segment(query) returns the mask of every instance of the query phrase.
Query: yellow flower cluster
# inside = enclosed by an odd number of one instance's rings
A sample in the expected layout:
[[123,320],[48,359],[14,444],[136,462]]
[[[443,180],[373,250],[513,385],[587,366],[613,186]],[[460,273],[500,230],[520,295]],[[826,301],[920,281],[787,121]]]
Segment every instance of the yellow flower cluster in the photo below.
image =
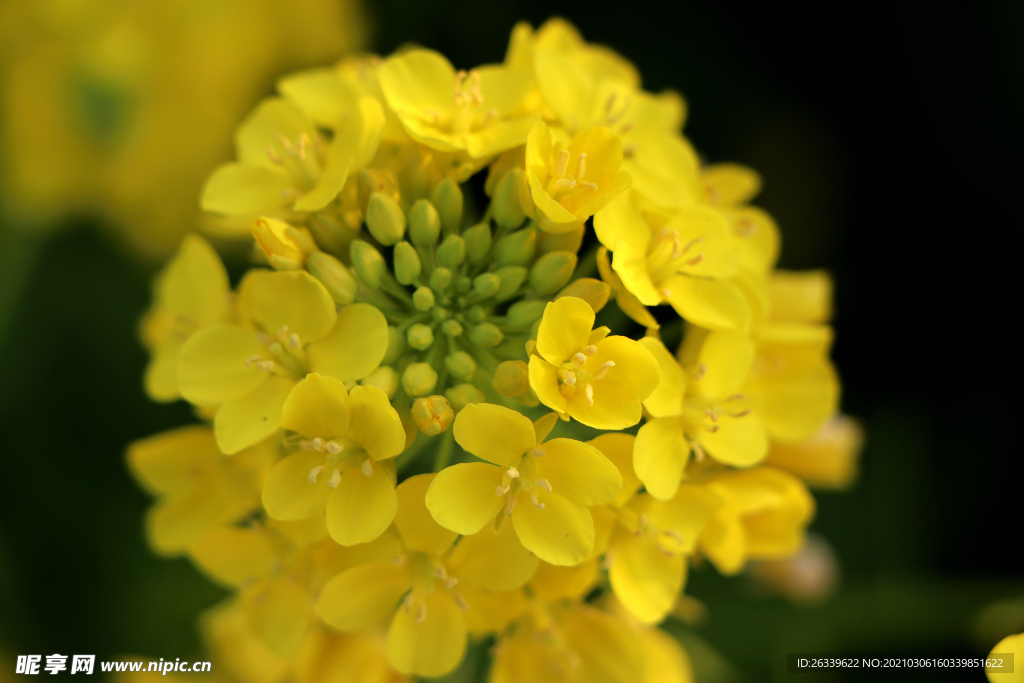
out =
[[[214,170],[202,193],[206,210],[248,221],[267,266],[248,271],[233,292],[216,253],[199,237],[188,237],[158,280],[142,334],[152,353],[145,386],[155,401],[188,400],[207,423],[133,444],[128,457],[138,479],[159,497],[147,524],[154,550],[186,556],[235,595],[205,619],[207,638],[226,670],[243,681],[396,680],[444,675],[461,665],[469,640],[494,639],[491,683],[690,681],[687,655],[658,625],[677,608],[690,563],[705,558],[729,575],[751,560],[783,559],[799,551],[815,506],[806,484],[840,487],[851,480],[860,431],[850,419],[835,416],[839,386],[829,356],[830,280],[823,274],[774,271],[779,236],[771,217],[748,203],[759,187],[756,173],[735,165],[702,166],[681,131],[685,107],[679,95],[645,93],[633,65],[606,48],[587,44],[569,24],[556,18],[538,29],[516,26],[505,63],[461,72],[435,51],[409,48],[387,58],[361,57],[289,77],[237,129],[237,159]],[[648,331],[640,340],[617,334],[597,321],[620,325],[629,318],[603,308],[611,301]],[[685,320],[684,342],[674,355],[661,341],[659,321]]]

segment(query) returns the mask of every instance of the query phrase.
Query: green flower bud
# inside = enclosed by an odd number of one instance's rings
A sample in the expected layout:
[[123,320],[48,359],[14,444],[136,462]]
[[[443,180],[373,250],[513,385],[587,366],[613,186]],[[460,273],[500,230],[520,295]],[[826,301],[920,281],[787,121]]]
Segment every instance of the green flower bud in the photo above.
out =
[[469,291],[472,286],[473,281],[467,276],[458,276],[455,281],[455,287],[457,292],[461,293],[465,293]]
[[489,225],[485,222],[469,228],[461,234],[466,244],[466,256],[469,261],[474,264],[481,264],[487,256],[491,243],[492,234]]
[[483,273],[475,278],[473,282],[474,290],[479,297],[486,298],[493,296],[497,292],[500,287],[502,282],[500,277],[494,273]]
[[460,336],[463,332],[463,327],[457,320],[446,320],[441,324],[441,329],[444,334],[451,337],[455,337]]
[[458,231],[462,218],[464,202],[463,194],[458,184],[450,178],[446,178],[435,187],[431,194],[431,201],[436,208],[439,215],[441,224],[447,234],[453,234]]
[[405,370],[402,376],[402,385],[408,395],[415,397],[429,395],[434,389],[438,379],[437,373],[432,366],[426,363],[412,363]]
[[427,247],[436,243],[440,233],[441,221],[437,211],[431,203],[423,198],[413,204],[409,212],[409,232],[412,243],[418,247]]
[[531,285],[536,293],[542,296],[547,296],[557,291],[567,283],[571,277],[577,263],[577,257],[575,253],[556,251],[544,255],[538,259],[531,269],[529,277]]
[[529,381],[529,368],[526,362],[519,360],[501,362],[496,370],[491,384],[500,396],[513,397],[522,395],[530,388]]
[[457,351],[445,357],[444,362],[446,368],[451,375],[458,380],[467,381],[473,378],[476,368],[476,362],[468,353],[461,351]]
[[521,172],[519,169],[510,169],[499,182],[494,192],[491,208],[493,217],[498,224],[507,229],[516,229],[525,221],[525,216],[519,196],[519,176]]
[[466,310],[465,315],[466,319],[474,323],[482,322],[486,316],[484,309],[480,305],[475,305]]
[[366,386],[374,386],[382,390],[387,396],[389,400],[393,399],[397,391],[399,384],[399,377],[397,372],[391,367],[386,365],[382,365],[360,381],[360,384]]
[[439,267],[432,272],[429,281],[430,286],[435,292],[440,293],[445,291],[451,283],[452,277],[451,271],[444,267]]
[[513,330],[527,330],[537,320],[541,318],[545,309],[547,302],[543,301],[534,300],[532,301],[520,301],[510,306],[506,314],[506,326]]
[[357,175],[357,194],[360,210],[365,214],[369,203],[370,197],[374,192],[378,192],[397,202],[400,198],[400,192],[390,178],[384,172],[374,169],[362,169]]
[[493,297],[500,301],[509,299],[515,295],[526,278],[528,272],[526,268],[519,266],[509,266],[498,269],[495,273],[501,280],[501,285],[498,290]]
[[495,261],[498,266],[525,265],[533,259],[536,248],[536,230],[527,228],[510,234],[500,239],[495,247]]
[[539,235],[538,242],[538,251],[541,253],[547,253],[555,251],[565,251],[577,253],[582,243],[585,226],[581,225],[565,233],[549,233],[543,232]]
[[426,325],[417,323],[411,326],[408,330],[406,335],[409,346],[418,350],[424,350],[430,347],[434,342],[434,337],[432,329]]
[[428,311],[434,306],[435,300],[433,291],[428,287],[423,286],[418,288],[413,294],[413,303],[416,309],[420,311]]
[[387,365],[393,364],[397,360],[406,349],[405,336],[395,326],[388,326],[388,333],[389,336],[388,345],[382,364]]
[[306,267],[310,274],[323,284],[336,303],[343,305],[351,304],[359,285],[348,269],[339,261],[331,255],[318,251],[308,255],[306,259]]
[[398,282],[404,285],[411,285],[421,275],[422,265],[419,256],[413,246],[405,240],[395,245],[393,257],[395,275]]
[[504,336],[498,327],[489,322],[482,322],[471,330],[469,336],[471,341],[481,347],[488,348],[496,346],[504,340]]
[[350,258],[356,273],[363,285],[371,289],[378,289],[381,285],[384,278],[389,275],[388,267],[384,259],[374,246],[367,242],[360,240],[354,240],[350,246]]
[[463,383],[450,388],[445,391],[445,395],[455,412],[459,412],[467,405],[474,403],[481,403],[485,402],[485,397],[481,391],[471,384]]
[[369,231],[374,238],[383,245],[388,246],[394,245],[403,238],[406,227],[406,217],[400,206],[395,200],[380,192],[372,192],[367,205],[365,220]]
[[428,397],[416,399],[412,404],[411,413],[414,421],[422,432],[428,436],[435,436],[447,430],[454,420],[455,414],[449,402],[445,397],[438,395],[433,395]]
[[457,235],[449,235],[441,244],[437,251],[437,258],[440,265],[451,269],[455,269],[462,264],[465,258],[465,254],[466,250],[463,238]]

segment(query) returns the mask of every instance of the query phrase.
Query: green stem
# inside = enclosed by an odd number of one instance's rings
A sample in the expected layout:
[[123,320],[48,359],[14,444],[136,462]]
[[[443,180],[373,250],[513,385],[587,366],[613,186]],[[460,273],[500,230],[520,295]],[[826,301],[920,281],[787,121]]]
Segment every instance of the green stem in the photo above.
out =
[[433,471],[439,472],[445,468],[450,462],[454,448],[453,429],[447,429],[441,437],[442,441],[439,445],[435,454]]

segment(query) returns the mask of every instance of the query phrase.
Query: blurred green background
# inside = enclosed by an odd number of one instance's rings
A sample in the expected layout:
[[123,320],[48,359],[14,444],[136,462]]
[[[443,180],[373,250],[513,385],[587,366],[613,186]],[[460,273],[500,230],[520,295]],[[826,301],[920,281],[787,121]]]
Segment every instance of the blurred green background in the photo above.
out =
[[[1003,635],[1024,631],[1024,604],[990,605],[1024,597],[1020,447],[1016,398],[1018,336],[1011,323],[1020,315],[1018,250],[1024,101],[1024,5],[1017,2],[901,3],[809,12],[752,2],[570,3],[380,0],[373,5],[373,50],[385,53],[410,40],[441,50],[460,68],[501,60],[513,22],[524,18],[537,26],[554,13],[572,20],[588,40],[611,46],[637,64],[648,90],[678,89],[691,106],[685,131],[706,160],[735,160],[760,170],[766,186],[757,203],[775,215],[783,232],[782,267],[829,269],[837,278],[835,359],[844,381],[843,409],[863,421],[868,437],[859,482],[845,493],[818,493],[819,511],[811,528],[831,541],[840,562],[840,587],[825,604],[801,608],[769,595],[747,578],[723,579],[710,566],[692,571],[686,590],[709,608],[706,620],[695,627],[669,622],[689,647],[702,681],[918,680],[913,671],[823,676],[785,674],[785,652],[958,656],[984,655]],[[156,265],[139,263],[104,235],[94,219],[81,215],[47,237],[0,227],[0,634],[0,648],[10,653],[96,653],[101,660],[125,653],[198,659],[195,616],[224,595],[183,559],[159,559],[146,548],[141,525],[149,500],[127,474],[123,450],[129,441],[194,420],[185,404],[154,405],[142,394],[141,377],[146,358],[135,333]],[[919,679],[984,681],[982,672],[932,670]],[[233,275],[246,266],[235,256]]]

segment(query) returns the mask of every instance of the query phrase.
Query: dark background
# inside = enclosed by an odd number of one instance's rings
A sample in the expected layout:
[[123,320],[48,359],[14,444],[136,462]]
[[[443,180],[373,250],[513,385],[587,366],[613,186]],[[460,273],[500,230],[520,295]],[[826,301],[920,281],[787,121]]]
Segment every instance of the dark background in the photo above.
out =
[[[690,104],[685,132],[706,160],[743,162],[759,170],[766,181],[757,203],[773,213],[783,232],[782,267],[830,269],[837,283],[834,357],[844,380],[843,410],[861,419],[868,433],[860,481],[846,493],[821,493],[814,528],[832,541],[842,564],[842,585],[831,602],[803,609],[760,594],[745,578],[722,580],[710,567],[692,572],[687,591],[708,605],[707,622],[681,632],[705,680],[786,680],[784,654],[795,651],[973,656],[984,654],[1005,634],[1024,631],[1024,610],[1006,612],[1001,633],[976,617],[990,602],[1023,597],[1021,483],[1016,319],[1021,311],[1018,286],[1024,67],[1024,2],[892,3],[876,8],[851,3],[834,10],[779,9],[774,2],[574,3],[381,0],[375,3],[376,51],[385,53],[410,40],[441,50],[460,68],[502,60],[511,26],[521,18],[537,26],[555,12],[575,22],[587,40],[611,46],[637,64],[647,90],[678,89]],[[126,442],[192,420],[185,405],[152,405],[140,390],[146,356],[137,342],[136,321],[148,303],[151,268],[135,264],[82,219],[38,248],[4,235],[0,269],[27,273],[20,290],[0,280],[9,315],[0,324],[0,646],[12,653],[96,653],[100,659],[127,652],[184,658],[199,651],[194,616],[223,595],[182,559],[164,560],[148,553],[141,530],[148,499],[128,476],[123,455]],[[932,672],[926,680],[984,680],[981,672]],[[865,673],[851,672],[828,680],[869,680]],[[870,680],[912,680],[910,671]]]

